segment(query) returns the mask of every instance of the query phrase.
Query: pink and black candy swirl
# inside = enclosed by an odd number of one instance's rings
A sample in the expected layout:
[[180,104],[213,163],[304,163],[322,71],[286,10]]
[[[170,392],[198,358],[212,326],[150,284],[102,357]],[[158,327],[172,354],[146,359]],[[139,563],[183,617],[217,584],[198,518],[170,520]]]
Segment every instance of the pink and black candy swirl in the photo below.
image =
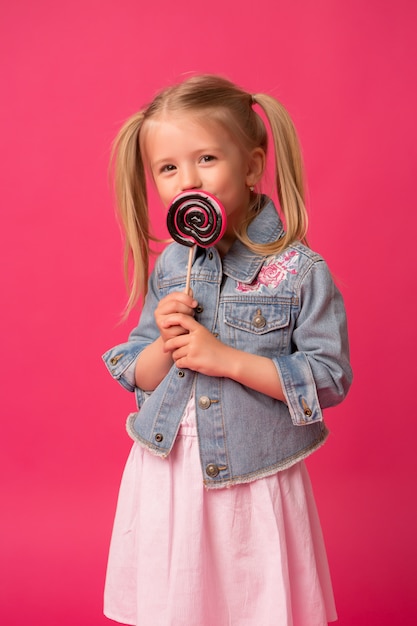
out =
[[175,197],[168,210],[167,219],[167,227],[172,238],[178,243],[190,247],[196,244],[205,248],[215,245],[223,236],[226,226],[226,214],[224,208],[216,197],[204,191],[186,191]]

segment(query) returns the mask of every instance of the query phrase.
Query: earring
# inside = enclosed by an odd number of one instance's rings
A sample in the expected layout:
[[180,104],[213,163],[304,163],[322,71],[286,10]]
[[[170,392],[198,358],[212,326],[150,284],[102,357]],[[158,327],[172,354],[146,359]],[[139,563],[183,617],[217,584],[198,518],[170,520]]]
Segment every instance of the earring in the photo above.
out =
[[254,190],[254,186],[249,186],[250,191],[253,192]]

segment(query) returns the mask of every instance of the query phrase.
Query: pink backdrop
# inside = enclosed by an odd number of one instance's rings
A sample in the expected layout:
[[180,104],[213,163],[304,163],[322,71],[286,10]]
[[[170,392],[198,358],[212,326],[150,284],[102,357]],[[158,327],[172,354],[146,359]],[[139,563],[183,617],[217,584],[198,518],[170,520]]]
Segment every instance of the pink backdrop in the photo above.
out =
[[[281,98],[293,114],[303,143],[310,188],[311,244],[326,257],[344,293],[349,316],[355,383],[346,402],[326,415],[333,437],[309,462],[328,547],[341,626],[417,624],[415,581],[416,546],[416,255],[414,250],[416,153],[415,27],[417,15],[415,0],[348,0],[269,0],[245,6],[240,0],[216,0],[201,4],[185,0],[152,2],[96,0],[51,1],[13,0],[0,8],[1,83],[1,298],[1,488],[0,623],[9,626],[25,624],[95,626],[108,623],[101,613],[102,591],[108,545],[120,476],[131,443],[123,428],[134,399],[110,380],[99,357],[104,350],[125,338],[137,316],[120,326],[117,321],[125,299],[121,268],[121,245],[106,173],[110,143],[122,121],[148,100],[156,89],[190,71],[223,73],[252,91],[268,91]],[[163,213],[155,205],[155,224],[163,224]]]

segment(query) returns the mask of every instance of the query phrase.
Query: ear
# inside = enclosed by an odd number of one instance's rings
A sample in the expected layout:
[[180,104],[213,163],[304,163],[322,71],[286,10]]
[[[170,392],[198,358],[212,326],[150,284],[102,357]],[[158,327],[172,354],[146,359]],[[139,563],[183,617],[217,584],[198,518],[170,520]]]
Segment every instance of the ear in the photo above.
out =
[[250,155],[248,161],[248,168],[246,178],[246,184],[248,187],[255,186],[260,180],[264,172],[266,160],[266,156],[264,150],[259,147],[253,150]]

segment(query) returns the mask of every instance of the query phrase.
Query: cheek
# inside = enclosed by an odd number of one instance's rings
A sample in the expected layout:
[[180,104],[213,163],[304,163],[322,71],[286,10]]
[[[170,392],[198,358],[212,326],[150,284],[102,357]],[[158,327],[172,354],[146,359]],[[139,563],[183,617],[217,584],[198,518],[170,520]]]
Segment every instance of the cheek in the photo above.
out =
[[165,208],[171,203],[172,199],[172,194],[170,190],[168,185],[165,183],[154,183],[154,187],[161,201]]

